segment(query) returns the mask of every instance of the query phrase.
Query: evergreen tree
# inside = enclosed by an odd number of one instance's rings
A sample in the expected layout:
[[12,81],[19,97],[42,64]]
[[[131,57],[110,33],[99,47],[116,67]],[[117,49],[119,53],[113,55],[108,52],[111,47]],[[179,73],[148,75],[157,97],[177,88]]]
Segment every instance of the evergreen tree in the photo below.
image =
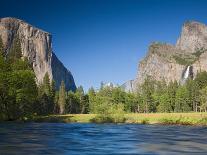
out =
[[6,62],[2,55],[0,55],[0,120],[3,120],[7,118],[7,111],[6,107],[8,107],[9,93],[9,88],[8,81],[9,73],[10,69],[9,69],[10,67]]
[[144,110],[146,113],[151,112],[155,112],[156,110],[156,106],[153,101],[153,97],[152,94],[154,93],[155,85],[154,85],[155,83],[150,76],[147,76],[145,79],[145,80],[141,87],[142,91],[143,99],[145,106],[145,110]]
[[49,77],[48,73],[46,73],[43,79],[43,83],[39,85],[38,93],[39,99],[39,112],[42,114],[50,114],[54,112],[54,111],[58,111],[54,108],[58,108],[57,107],[55,104],[55,83],[53,79],[51,83]]
[[167,92],[164,93],[159,96],[159,99],[158,112],[163,112],[168,113],[166,112],[171,112],[170,101],[169,97]]
[[169,108],[170,112],[174,112],[175,106],[176,96],[176,92],[178,88],[178,84],[177,81],[172,82],[172,81],[168,84],[167,89],[169,100],[169,105],[170,107]]
[[50,84],[50,80],[48,72],[47,72],[44,77],[43,80],[43,85],[44,93],[48,96],[50,96],[51,92]]
[[177,91],[176,94],[175,108],[175,112],[187,112],[191,110],[190,106],[189,97],[188,91],[186,87],[187,86],[180,86]]
[[207,86],[207,72],[205,71],[201,72],[199,72],[196,77],[195,80],[195,81],[200,89],[201,89]]
[[54,102],[56,90],[55,86],[55,82],[56,81],[52,80],[50,88],[50,95],[52,98]]
[[206,87],[200,90],[200,100],[201,104],[200,107],[200,111],[202,111],[207,112],[207,87]]
[[69,90],[67,97],[65,109],[66,113],[77,114],[75,113],[80,113],[80,103],[79,98],[74,92],[70,91]]
[[18,36],[15,36],[13,40],[11,48],[8,55],[8,59],[10,63],[16,62],[18,60],[22,57],[22,53],[21,44],[19,39]]
[[90,113],[94,113],[95,109],[96,104],[95,106],[96,101],[95,103],[95,101],[96,93],[93,87],[91,87],[91,89],[90,87],[88,91],[89,101],[89,109]]
[[64,114],[65,112],[66,97],[65,86],[64,81],[62,81],[61,84],[59,91],[59,100],[58,98],[59,112],[60,114]]
[[4,47],[3,42],[1,36],[0,37],[0,55],[3,56],[4,56]]

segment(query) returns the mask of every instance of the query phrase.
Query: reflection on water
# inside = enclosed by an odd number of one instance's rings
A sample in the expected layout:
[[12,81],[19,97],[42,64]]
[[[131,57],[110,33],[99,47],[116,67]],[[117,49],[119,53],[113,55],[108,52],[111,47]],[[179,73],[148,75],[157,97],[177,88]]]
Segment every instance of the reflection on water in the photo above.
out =
[[130,154],[128,155],[137,154],[207,154],[207,128],[203,127],[177,126],[140,125],[131,125],[123,124],[119,125],[111,124],[78,124],[50,123],[10,123],[0,124],[0,155],[11,155],[16,154],[25,155],[32,154],[36,155],[40,154],[45,155],[45,154],[72,155],[86,154],[90,155],[95,154]]

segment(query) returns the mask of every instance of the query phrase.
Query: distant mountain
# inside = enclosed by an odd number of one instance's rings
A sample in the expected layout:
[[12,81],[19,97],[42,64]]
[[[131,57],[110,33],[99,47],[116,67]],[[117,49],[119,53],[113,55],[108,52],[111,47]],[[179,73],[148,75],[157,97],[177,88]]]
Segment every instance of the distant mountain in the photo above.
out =
[[5,54],[8,54],[12,44],[12,42],[15,36],[16,36],[20,39],[23,55],[24,57],[28,58],[29,61],[32,65],[37,79],[37,83],[41,83],[46,73],[48,73],[50,78],[50,79],[54,79],[56,84],[56,88],[59,88],[60,85],[62,80],[65,82],[66,88],[67,90],[71,90],[75,91],[76,87],[73,77],[70,71],[66,69],[62,63],[59,60],[54,53],[52,47],[52,35],[35,27],[21,20],[14,18],[3,18],[1,19],[0,20],[0,37],[2,38],[5,48]]
[[130,80],[121,85],[121,88],[127,92],[134,92],[135,91],[134,84],[134,80]]
[[[134,81],[128,82],[132,90],[135,91],[144,81],[147,76],[151,76],[154,79],[158,81],[164,80],[168,83],[171,81],[177,81],[180,83],[184,83],[187,78],[190,77],[194,78],[198,72],[203,71],[207,71],[207,26],[201,23],[193,21],[188,22],[184,23],[181,34],[177,41],[176,45],[172,45],[164,43],[156,42],[152,43],[149,47],[148,52],[146,56],[143,60],[139,62],[137,75]],[[128,88],[130,87],[125,87]]]

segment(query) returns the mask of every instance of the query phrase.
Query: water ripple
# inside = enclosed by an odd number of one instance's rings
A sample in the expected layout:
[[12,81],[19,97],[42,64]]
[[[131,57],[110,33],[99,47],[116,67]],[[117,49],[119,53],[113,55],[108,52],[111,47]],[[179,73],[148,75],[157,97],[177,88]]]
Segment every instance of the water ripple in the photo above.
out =
[[28,154],[35,155],[55,154],[62,155],[74,155],[78,154],[99,155],[107,154],[116,155],[127,154],[131,155],[136,154],[144,154],[148,155],[153,154],[206,154],[207,150],[207,127],[175,126],[142,125],[130,124],[88,124],[70,123],[72,124],[56,123],[2,123],[0,126],[0,155],[11,155],[15,154],[28,155]]

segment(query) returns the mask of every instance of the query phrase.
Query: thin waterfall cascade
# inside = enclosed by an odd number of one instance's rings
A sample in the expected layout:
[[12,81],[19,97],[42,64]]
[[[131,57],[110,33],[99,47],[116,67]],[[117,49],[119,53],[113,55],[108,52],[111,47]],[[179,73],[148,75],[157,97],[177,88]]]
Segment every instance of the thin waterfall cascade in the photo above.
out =
[[184,84],[188,78],[194,79],[193,78],[193,66],[187,66],[183,72],[182,75],[181,82],[180,80],[181,84]]
[[187,79],[190,75],[190,67],[192,66],[188,66],[184,74],[184,79]]

